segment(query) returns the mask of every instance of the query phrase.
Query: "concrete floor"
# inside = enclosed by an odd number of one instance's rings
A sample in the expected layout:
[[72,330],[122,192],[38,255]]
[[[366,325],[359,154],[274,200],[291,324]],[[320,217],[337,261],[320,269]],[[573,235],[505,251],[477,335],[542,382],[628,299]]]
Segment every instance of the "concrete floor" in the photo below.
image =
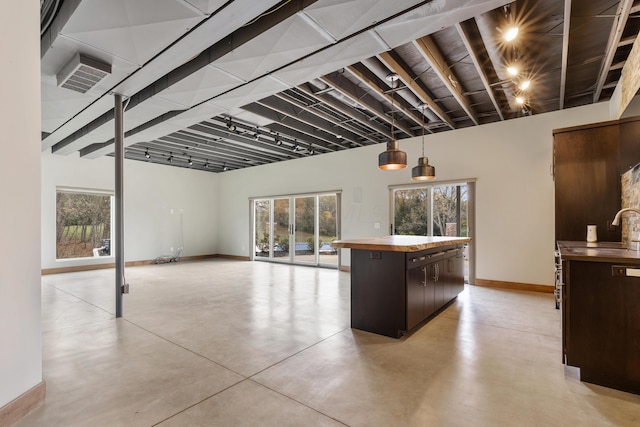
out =
[[399,340],[349,329],[349,274],[332,270],[256,262],[215,260],[128,268],[126,272],[131,291],[124,302],[125,318],[114,320],[113,269],[46,276],[42,277],[44,369],[47,391],[46,403],[18,423],[18,427],[33,426],[466,426],[626,426],[640,425],[640,396],[580,382],[576,369],[562,366],[559,311],[554,310],[553,295],[468,287],[451,306],[412,335]]

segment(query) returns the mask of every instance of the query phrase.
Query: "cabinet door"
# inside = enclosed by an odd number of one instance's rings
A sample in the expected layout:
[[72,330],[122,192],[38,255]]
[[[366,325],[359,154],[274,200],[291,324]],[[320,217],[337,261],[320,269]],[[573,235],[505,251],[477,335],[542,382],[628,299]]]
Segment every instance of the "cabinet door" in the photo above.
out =
[[408,271],[407,280],[407,331],[419,323],[425,318],[424,307],[424,297],[426,282],[426,266],[421,266],[423,267],[414,268]]
[[436,289],[437,267],[436,268],[437,262],[426,265],[426,269],[427,277],[426,277],[424,297],[424,306],[425,318],[433,314],[436,310],[435,301]]
[[620,228],[611,231],[607,229],[607,222],[612,220],[621,203],[621,186],[619,164],[619,129],[617,125],[608,125],[590,128],[554,133],[555,206],[555,220],[556,240],[569,240],[582,241],[586,239],[586,224],[597,224],[598,239],[604,241],[620,241]]
[[434,272],[434,311],[438,310],[448,301],[447,296],[447,281],[446,270],[447,260],[442,260],[433,264]]
[[458,294],[464,290],[464,257],[461,249],[457,255],[446,260],[447,264],[446,268],[447,282],[447,302],[457,297]]

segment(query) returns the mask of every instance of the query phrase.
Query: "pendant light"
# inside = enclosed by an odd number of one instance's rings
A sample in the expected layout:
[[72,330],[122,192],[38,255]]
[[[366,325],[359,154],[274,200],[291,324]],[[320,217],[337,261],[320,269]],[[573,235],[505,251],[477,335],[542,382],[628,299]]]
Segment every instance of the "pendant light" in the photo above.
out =
[[431,180],[435,179],[435,167],[429,165],[428,160],[424,153],[424,134],[425,130],[424,117],[424,111],[427,106],[426,104],[422,104],[418,107],[422,110],[423,115],[422,130],[422,156],[418,160],[418,165],[412,168],[412,180],[416,181]]
[[392,90],[391,95],[392,107],[391,114],[392,118],[391,129],[391,139],[387,144],[387,148],[383,153],[379,154],[379,162],[378,167],[383,170],[392,170],[406,168],[407,164],[407,154],[399,149],[398,142],[394,137],[394,108],[395,110],[394,101],[395,83],[399,78],[396,73],[392,73],[386,76],[386,79],[391,82]]

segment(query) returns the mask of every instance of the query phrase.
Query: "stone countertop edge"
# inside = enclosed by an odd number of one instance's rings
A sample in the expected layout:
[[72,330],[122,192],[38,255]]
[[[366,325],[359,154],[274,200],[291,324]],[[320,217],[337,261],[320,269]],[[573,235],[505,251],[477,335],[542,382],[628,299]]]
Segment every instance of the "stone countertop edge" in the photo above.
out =
[[593,242],[593,243],[582,241],[558,241],[557,246],[563,260],[578,261],[603,262],[614,263],[640,263],[640,252],[628,249],[626,244],[619,242]]
[[387,236],[368,238],[339,240],[331,242],[331,247],[367,250],[375,250],[397,252],[415,252],[427,249],[463,244],[471,241],[471,238],[463,237],[445,237],[435,236],[431,237],[425,236],[404,236],[395,235],[391,236]]

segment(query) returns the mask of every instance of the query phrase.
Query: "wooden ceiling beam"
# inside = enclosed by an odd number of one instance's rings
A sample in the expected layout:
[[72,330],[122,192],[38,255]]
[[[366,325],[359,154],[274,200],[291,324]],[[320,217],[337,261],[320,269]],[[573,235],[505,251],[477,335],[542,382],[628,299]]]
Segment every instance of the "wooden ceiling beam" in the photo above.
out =
[[593,102],[595,103],[599,101],[602,90],[608,76],[614,56],[616,52],[626,25],[634,0],[621,0],[614,18],[605,53],[601,65],[599,74],[597,79],[596,86],[593,97]]
[[[397,122],[383,110],[380,101],[374,100],[372,96],[367,97],[363,89],[358,87],[344,78],[338,79],[335,75],[331,75],[320,76],[320,80],[353,101],[361,105],[369,111],[390,125],[394,122],[394,126],[402,131],[412,137],[417,135],[409,128]],[[389,128],[386,133],[390,138],[395,139],[395,136],[391,136]]]
[[447,64],[443,56],[433,41],[428,35],[413,41],[414,45],[446,86],[470,119],[477,125],[479,125],[478,119],[468,100],[464,95],[461,85],[451,69]]
[[[374,91],[387,102],[392,105],[393,108],[400,111],[418,125],[422,127],[425,121],[422,115],[418,115],[413,111],[407,109],[402,106],[399,99],[392,94],[399,89],[399,84],[396,88],[391,81],[389,89],[384,88],[369,76],[354,66],[348,66],[346,69],[361,82]],[[395,125],[404,131],[401,125],[399,125],[397,119]],[[410,130],[409,136],[414,136]],[[392,95],[388,95],[390,90]]]
[[390,52],[383,52],[377,56],[383,64],[392,71],[396,73],[405,86],[411,90],[420,100],[423,103],[428,106],[430,110],[452,129],[456,128],[455,123],[449,116],[431,97],[421,85],[417,81],[417,77],[413,75],[409,67],[400,60],[395,58]]
[[564,9],[563,35],[562,48],[561,78],[560,85],[559,110],[564,109],[564,105],[566,93],[566,84],[568,65],[568,51],[571,17],[571,0],[565,0]]
[[502,110],[490,82],[488,77],[472,44],[470,35],[469,34],[468,23],[463,22],[456,24],[456,28],[470,57],[483,84],[487,93],[492,101],[493,105],[501,120],[505,120]]

